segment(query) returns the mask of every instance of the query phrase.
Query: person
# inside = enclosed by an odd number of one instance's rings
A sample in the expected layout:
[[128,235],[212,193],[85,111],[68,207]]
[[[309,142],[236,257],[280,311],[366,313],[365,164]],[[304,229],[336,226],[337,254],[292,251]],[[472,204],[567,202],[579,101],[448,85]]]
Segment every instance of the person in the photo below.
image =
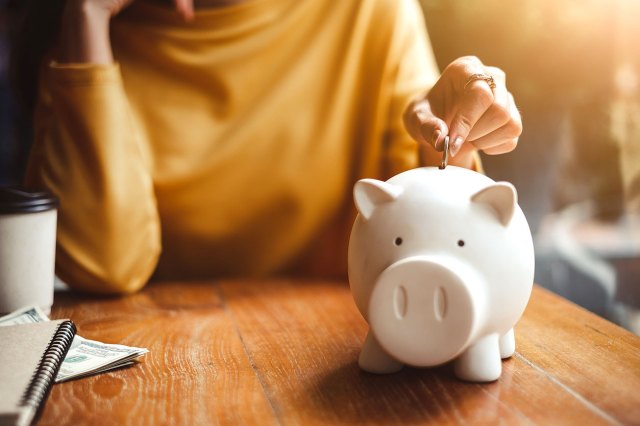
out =
[[354,217],[351,189],[356,180],[365,177],[386,178],[415,166],[439,164],[446,135],[450,136],[452,165],[479,169],[477,150],[496,155],[514,149],[523,126],[502,70],[485,65],[475,57],[457,58],[439,76],[418,0],[369,0],[336,2],[329,0],[66,0],[56,44],[43,58],[34,117],[34,140],[27,172],[27,183],[51,189],[60,199],[56,268],[57,276],[74,288],[108,295],[135,292],[152,279],[195,279],[243,275],[304,274],[325,277],[345,276],[348,233]]

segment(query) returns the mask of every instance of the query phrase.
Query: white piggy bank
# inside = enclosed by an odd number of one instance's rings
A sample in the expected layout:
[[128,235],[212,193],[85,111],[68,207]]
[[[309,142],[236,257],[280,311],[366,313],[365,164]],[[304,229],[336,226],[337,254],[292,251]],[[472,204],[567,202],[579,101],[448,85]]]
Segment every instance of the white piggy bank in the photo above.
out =
[[455,359],[454,372],[462,380],[482,382],[497,380],[501,373],[501,359],[509,357],[516,351],[513,328],[525,309],[532,290],[534,271],[534,253],[531,233],[523,213],[517,204],[517,194],[512,184],[494,181],[483,175],[466,169],[450,166],[442,170],[434,167],[414,169],[400,174],[385,182],[369,179],[358,180],[354,188],[354,197],[359,214],[354,223],[349,243],[349,279],[355,303],[370,326],[359,360],[361,369],[376,373],[390,373],[401,369],[404,364],[419,367],[435,366]]

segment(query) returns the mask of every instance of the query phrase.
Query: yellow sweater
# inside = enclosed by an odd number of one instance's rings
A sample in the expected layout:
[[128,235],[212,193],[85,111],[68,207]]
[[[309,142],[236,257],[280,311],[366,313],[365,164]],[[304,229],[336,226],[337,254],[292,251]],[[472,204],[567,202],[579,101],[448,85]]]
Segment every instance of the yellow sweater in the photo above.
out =
[[194,23],[185,23],[173,10],[151,1],[137,0],[112,22],[112,43],[116,65],[49,65],[43,71],[36,120],[36,135],[27,182],[46,186],[60,197],[56,273],[73,287],[100,293],[132,292],[142,287],[154,273],[162,280],[277,273],[300,263],[306,272],[345,271],[347,233],[350,222],[352,184],[361,177],[385,177],[417,165],[416,145],[405,132],[400,118],[408,101],[433,85],[438,75],[417,0],[251,0],[236,6],[198,11]]

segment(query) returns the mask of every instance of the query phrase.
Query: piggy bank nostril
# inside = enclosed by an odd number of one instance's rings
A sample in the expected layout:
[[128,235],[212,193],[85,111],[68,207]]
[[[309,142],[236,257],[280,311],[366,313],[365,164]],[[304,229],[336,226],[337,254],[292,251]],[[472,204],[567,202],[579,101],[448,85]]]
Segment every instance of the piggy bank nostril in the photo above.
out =
[[438,321],[442,321],[446,315],[447,307],[446,293],[443,287],[437,287],[434,293],[434,313],[435,317]]
[[406,316],[407,312],[407,307],[408,301],[406,288],[402,285],[398,285],[394,291],[394,302],[395,314],[397,319],[401,320]]

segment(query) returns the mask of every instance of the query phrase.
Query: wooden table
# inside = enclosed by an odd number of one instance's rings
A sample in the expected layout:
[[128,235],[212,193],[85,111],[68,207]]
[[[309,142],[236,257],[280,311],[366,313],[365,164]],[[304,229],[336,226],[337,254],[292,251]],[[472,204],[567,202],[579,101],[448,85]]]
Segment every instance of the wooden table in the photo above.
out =
[[456,381],[449,365],[431,369],[406,368],[398,374],[379,376],[360,372],[356,362],[367,327],[358,312],[345,283],[276,280],[151,284],[141,293],[124,298],[98,299],[57,292],[52,318],[73,318],[82,337],[108,342],[149,348],[145,361],[132,367],[55,385],[38,424],[260,424],[464,424],[640,424],[640,338],[542,289],[536,287],[524,316],[516,327],[517,353],[503,364],[503,376],[495,383],[477,384]]

